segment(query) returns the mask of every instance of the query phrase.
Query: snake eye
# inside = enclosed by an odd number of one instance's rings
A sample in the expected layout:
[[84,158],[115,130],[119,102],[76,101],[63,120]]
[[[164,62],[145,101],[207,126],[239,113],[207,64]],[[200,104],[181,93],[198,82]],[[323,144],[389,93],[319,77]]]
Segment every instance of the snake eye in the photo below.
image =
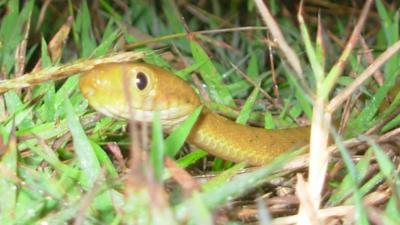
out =
[[138,72],[136,76],[136,81],[135,79],[136,87],[140,90],[144,90],[148,85],[148,77],[142,72]]

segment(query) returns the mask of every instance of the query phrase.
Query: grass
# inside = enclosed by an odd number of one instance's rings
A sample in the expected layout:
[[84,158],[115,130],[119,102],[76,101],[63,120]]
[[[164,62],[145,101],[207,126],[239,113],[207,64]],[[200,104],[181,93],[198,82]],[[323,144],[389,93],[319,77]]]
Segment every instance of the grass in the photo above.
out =
[[[146,1],[118,2],[101,0],[94,3],[70,1],[64,3],[27,1],[23,4],[11,0],[0,2],[0,76],[4,79],[0,83],[0,194],[3,198],[0,207],[0,224],[232,224],[258,222],[262,224],[286,224],[298,222],[302,224],[352,223],[359,224],[399,224],[399,123],[400,95],[398,91],[400,65],[398,51],[400,47],[398,5],[381,0],[367,1],[364,10],[342,15],[341,11],[349,10],[348,3],[308,2],[296,9],[277,1],[270,1],[267,6],[261,1],[232,1],[229,5],[216,1],[198,6],[189,1],[164,1],[158,6],[149,5]],[[208,107],[243,124],[249,123],[268,128],[282,128],[311,123],[312,131],[309,157],[293,152],[283,155],[270,164],[260,168],[247,168],[242,164],[234,164],[209,156],[200,149],[189,151],[181,150],[188,135],[200,112],[201,107],[180,127],[167,137],[163,136],[159,119],[155,118],[151,127],[105,117],[94,111],[79,92],[77,75],[100,63],[142,60],[168,69],[192,84]],[[339,133],[331,127],[332,121],[340,121]],[[288,16],[288,12],[297,13],[297,18]],[[318,18],[314,7],[322,9]],[[335,144],[330,147],[329,137]]]

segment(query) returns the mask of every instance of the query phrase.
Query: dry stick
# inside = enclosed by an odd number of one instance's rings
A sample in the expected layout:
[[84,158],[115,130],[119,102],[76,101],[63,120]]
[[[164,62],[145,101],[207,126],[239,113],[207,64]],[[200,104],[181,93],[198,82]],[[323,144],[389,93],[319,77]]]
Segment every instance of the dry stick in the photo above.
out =
[[109,63],[127,62],[140,59],[145,57],[147,53],[141,52],[125,52],[110,56],[97,59],[82,60],[69,64],[64,65],[56,66],[50,68],[35,72],[24,74],[23,76],[19,77],[13,79],[0,81],[0,94],[13,89],[19,89],[36,85],[46,81],[53,80],[61,79],[75,74],[84,72],[90,70],[98,64]]
[[358,77],[339,94],[332,99],[329,103],[327,107],[327,111],[331,113],[335,111],[357,88],[365,81],[369,78],[388,60],[396,53],[400,50],[400,40],[399,40],[382,53],[379,57],[362,72]]
[[283,54],[286,58],[288,62],[291,67],[295,72],[299,79],[304,89],[307,93],[310,93],[306,80],[304,76],[300,61],[296,54],[288,44],[285,39],[278,25],[270,13],[268,9],[262,0],[255,0],[258,9],[265,23],[269,29],[271,34],[281,50]]

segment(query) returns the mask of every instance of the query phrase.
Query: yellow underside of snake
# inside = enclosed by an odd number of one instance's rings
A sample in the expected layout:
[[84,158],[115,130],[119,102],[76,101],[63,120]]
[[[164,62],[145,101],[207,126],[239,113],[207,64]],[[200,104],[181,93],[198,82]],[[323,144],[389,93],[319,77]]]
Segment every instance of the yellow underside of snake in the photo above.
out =
[[[194,110],[202,104],[199,97],[188,83],[168,71],[153,65],[142,63],[115,63],[99,65],[82,75],[80,79],[80,90],[93,108],[108,116],[127,119],[133,116],[136,121],[151,122],[155,111],[159,112],[162,125],[166,132],[170,132],[183,122]],[[310,131],[308,127],[303,127],[284,129],[270,130],[238,124],[205,108],[192,129],[187,141],[208,152],[213,155],[235,162],[245,162],[250,165],[263,165],[269,162],[285,151],[296,149],[308,143]]]

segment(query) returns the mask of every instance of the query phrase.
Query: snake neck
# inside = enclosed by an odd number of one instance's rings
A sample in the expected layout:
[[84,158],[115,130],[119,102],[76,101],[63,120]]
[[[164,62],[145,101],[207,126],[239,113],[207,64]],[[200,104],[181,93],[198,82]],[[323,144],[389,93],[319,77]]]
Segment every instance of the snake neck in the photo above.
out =
[[308,143],[310,131],[309,127],[300,127],[296,128],[267,130],[262,128],[252,127],[238,124],[207,109],[203,112],[192,130],[188,138],[188,142],[195,145],[216,156],[235,162],[246,162],[247,164],[256,166],[263,165],[269,162],[285,151],[297,149]]

